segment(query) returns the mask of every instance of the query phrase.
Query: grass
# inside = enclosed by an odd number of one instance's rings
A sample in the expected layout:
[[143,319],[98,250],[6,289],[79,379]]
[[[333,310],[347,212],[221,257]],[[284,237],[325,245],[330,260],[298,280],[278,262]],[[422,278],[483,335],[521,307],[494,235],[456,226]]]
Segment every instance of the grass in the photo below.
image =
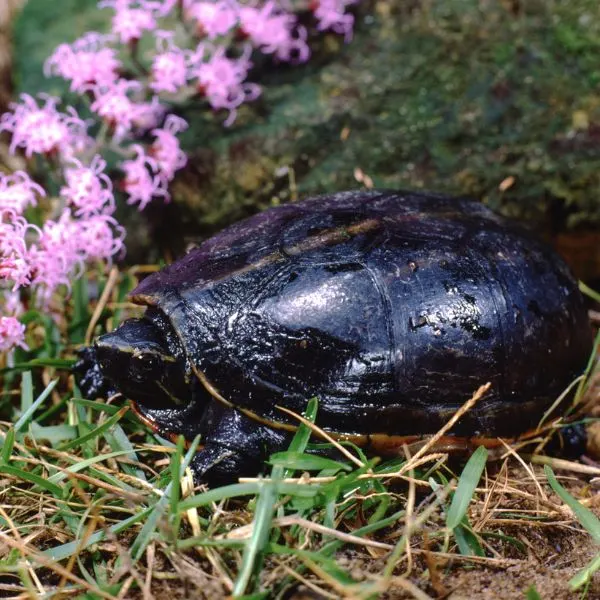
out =
[[[313,435],[319,403],[311,400],[288,450],[271,455],[269,475],[214,489],[194,487],[187,467],[200,440],[171,443],[146,430],[126,406],[81,398],[68,376],[70,346],[42,343],[37,353],[17,353],[14,366],[4,368],[1,410],[12,418],[0,423],[0,593],[27,598],[150,598],[166,593],[174,597],[288,598],[300,585],[322,598],[375,598],[389,593],[418,599],[444,596],[461,585],[459,577],[531,565],[533,547],[538,558],[552,560],[557,542],[569,549],[570,564],[558,570],[565,595],[576,589],[580,597],[595,597],[600,588],[594,575],[600,568],[600,523],[592,510],[597,506],[591,478],[600,476],[600,467],[534,455],[528,463],[512,449],[493,462],[483,447],[474,452],[464,466],[431,448],[383,462],[351,444],[324,444],[339,451],[327,458],[307,452],[323,442]],[[104,301],[94,303],[82,281],[69,309],[80,321],[72,336],[82,344],[91,320],[100,331],[135,312],[124,298],[134,274],[126,273],[121,277],[99,278],[96,295]],[[31,314],[28,334],[56,337],[55,327],[42,315]],[[548,597],[532,569],[517,597]],[[576,401],[584,404],[596,383],[591,364],[585,382],[577,388]],[[466,412],[485,390],[483,386],[460,410]]]

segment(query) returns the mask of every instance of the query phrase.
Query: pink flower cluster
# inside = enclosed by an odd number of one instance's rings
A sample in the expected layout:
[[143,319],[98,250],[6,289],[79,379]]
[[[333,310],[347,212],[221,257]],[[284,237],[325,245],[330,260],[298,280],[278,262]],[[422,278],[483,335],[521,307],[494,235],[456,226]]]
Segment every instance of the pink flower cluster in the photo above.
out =
[[[18,346],[25,348],[23,325],[17,319],[25,308],[21,300],[26,297],[28,304],[53,311],[74,277],[82,273],[87,263],[97,261],[107,262],[123,251],[124,230],[113,217],[119,195],[124,192],[124,200],[142,210],[156,197],[169,201],[169,184],[187,160],[177,137],[188,127],[185,120],[173,114],[177,106],[195,98],[205,101],[214,111],[225,111],[224,125],[233,124],[240,106],[259,97],[261,88],[248,80],[255,52],[270,55],[277,61],[300,63],[308,60],[307,28],[299,23],[290,0],[100,0],[97,6],[113,10],[110,33],[88,32],[73,43],[59,45],[44,65],[46,76],[58,76],[69,82],[70,90],[84,101],[93,118],[84,121],[72,106],[61,107],[59,99],[41,93],[37,99],[25,93],[9,112],[0,117],[0,131],[10,135],[10,152],[44,159],[60,183],[57,197],[40,201],[47,193],[22,170],[10,175],[0,173],[0,304],[5,314],[0,317],[0,352]],[[347,7],[359,0],[317,0],[310,5],[317,30],[331,30],[350,39],[354,20]],[[123,158],[118,166],[123,175],[113,187],[103,155],[107,149]],[[26,219],[31,209],[45,215],[43,226],[35,226]],[[146,35],[151,44],[137,43]]]
[[[28,223],[21,213],[27,206],[37,204],[37,196],[45,195],[43,189],[21,172],[8,176],[0,174],[0,206],[2,206],[0,222],[0,285],[14,293],[26,286],[33,287],[36,305],[50,309],[53,296],[61,285],[69,290],[71,279],[79,273],[86,262],[97,260],[108,261],[123,248],[124,231],[110,214],[114,209],[114,199],[110,190],[110,181],[101,171],[105,163],[96,156],[89,168],[76,160],[75,167],[68,169],[67,184],[61,191],[66,203],[57,220],[48,219],[41,228]],[[20,313],[20,307],[13,299],[12,311]],[[70,206],[75,207],[77,216],[73,216]]]

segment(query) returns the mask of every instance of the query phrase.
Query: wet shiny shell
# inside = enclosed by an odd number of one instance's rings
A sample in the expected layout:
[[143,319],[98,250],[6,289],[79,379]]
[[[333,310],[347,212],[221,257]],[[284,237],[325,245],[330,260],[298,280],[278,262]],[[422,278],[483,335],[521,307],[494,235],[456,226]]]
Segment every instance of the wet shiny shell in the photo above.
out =
[[458,435],[512,436],[534,427],[546,408],[583,369],[591,347],[591,334],[583,301],[565,264],[550,248],[474,201],[432,195],[386,191],[338,193],[274,208],[225,229],[174,264],[144,280],[133,293],[135,301],[159,307],[170,318],[196,371],[227,401],[274,423],[290,421],[278,405],[300,413],[312,396],[320,398],[318,424],[335,432],[410,435],[436,431],[483,382],[492,382],[491,392],[452,430]]

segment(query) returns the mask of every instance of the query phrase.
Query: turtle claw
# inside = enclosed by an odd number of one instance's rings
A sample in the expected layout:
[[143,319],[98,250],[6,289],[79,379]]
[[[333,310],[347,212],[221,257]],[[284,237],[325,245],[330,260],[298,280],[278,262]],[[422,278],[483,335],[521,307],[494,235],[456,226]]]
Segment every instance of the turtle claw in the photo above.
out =
[[79,388],[84,397],[90,399],[94,399],[99,397],[106,398],[115,394],[117,391],[113,384],[106,379],[101,370],[96,354],[96,349],[93,347],[86,347],[79,351],[79,359],[72,368]]

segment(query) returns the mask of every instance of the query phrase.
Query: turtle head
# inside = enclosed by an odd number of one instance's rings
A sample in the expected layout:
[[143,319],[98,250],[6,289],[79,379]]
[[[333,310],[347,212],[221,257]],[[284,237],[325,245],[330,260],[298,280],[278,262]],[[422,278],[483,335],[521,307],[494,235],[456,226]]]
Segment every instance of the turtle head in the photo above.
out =
[[182,357],[182,352],[163,324],[148,318],[128,319],[117,329],[98,338],[95,344],[96,356],[103,374],[121,393],[145,407],[158,409],[183,407],[189,402],[190,394],[185,369],[185,361]]

